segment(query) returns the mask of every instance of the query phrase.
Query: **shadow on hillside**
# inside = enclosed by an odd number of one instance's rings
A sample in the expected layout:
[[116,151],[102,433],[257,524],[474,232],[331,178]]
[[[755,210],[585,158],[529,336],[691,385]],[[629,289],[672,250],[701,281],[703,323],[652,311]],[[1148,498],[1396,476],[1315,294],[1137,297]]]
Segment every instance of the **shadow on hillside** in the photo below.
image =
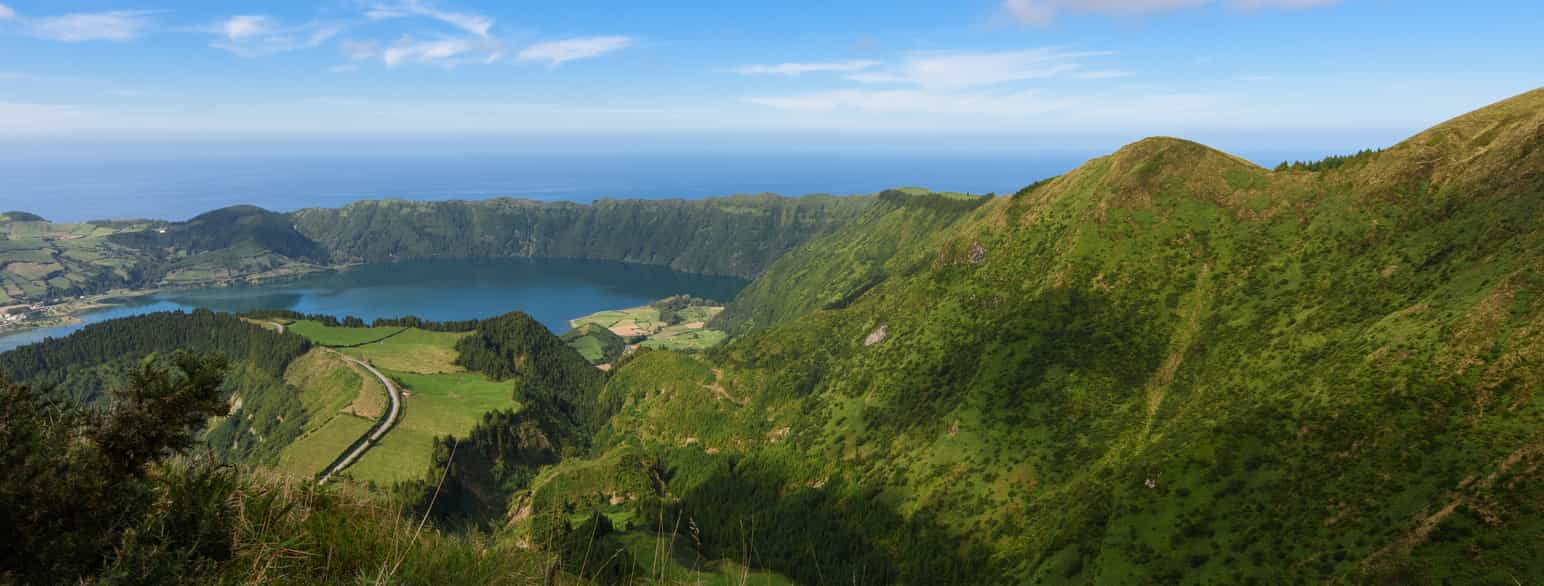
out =
[[774,571],[808,584],[991,583],[993,568],[986,548],[950,534],[924,511],[907,518],[886,503],[878,490],[860,488],[838,478],[795,484],[771,462],[749,458],[720,467],[710,478],[691,489],[665,518],[681,518],[683,538],[695,541],[704,560],[677,560],[687,566],[699,566],[709,559],[726,559]]

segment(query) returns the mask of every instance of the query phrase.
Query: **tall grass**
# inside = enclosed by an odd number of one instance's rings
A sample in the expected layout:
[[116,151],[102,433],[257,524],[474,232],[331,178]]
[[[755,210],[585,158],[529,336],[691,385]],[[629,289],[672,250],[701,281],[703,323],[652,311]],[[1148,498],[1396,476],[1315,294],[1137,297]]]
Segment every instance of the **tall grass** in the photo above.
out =
[[490,534],[441,532],[406,514],[404,504],[391,497],[367,493],[363,488],[346,484],[320,485],[260,469],[245,470],[229,498],[235,517],[234,557],[221,579],[229,583],[320,584],[519,584],[550,583],[549,571],[556,562],[552,555],[524,550]]

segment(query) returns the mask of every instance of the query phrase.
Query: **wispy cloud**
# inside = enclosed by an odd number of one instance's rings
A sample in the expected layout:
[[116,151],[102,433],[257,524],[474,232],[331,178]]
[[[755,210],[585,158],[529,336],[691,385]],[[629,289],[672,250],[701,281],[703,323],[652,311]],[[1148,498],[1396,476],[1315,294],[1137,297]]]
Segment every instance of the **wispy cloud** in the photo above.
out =
[[146,10],[127,10],[90,13],[74,13],[27,20],[27,27],[32,35],[44,39],[65,42],[108,41],[122,42],[134,39],[148,28],[156,11]]
[[360,67],[356,64],[341,64],[330,67],[328,70],[334,73],[350,73],[359,71]]
[[381,20],[403,18],[412,16],[425,17],[443,22],[484,39],[491,38],[490,31],[494,23],[493,19],[476,13],[447,11],[438,9],[431,4],[417,0],[404,0],[394,3],[375,4],[366,13],[367,17],[373,20]]
[[451,67],[467,63],[492,63],[501,60],[505,54],[505,46],[491,32],[496,21],[479,13],[447,10],[428,0],[397,0],[372,4],[366,12],[366,17],[371,20],[388,20],[410,18],[423,18],[449,25],[458,31],[425,40],[405,35],[390,47],[380,48],[372,41],[346,42],[343,47],[345,54],[353,61],[378,58],[389,68],[405,64],[422,64]]
[[772,65],[748,65],[734,68],[728,71],[742,75],[769,75],[798,76],[806,73],[829,72],[855,72],[881,65],[880,61],[868,60],[848,60],[843,61],[804,63],[784,63]]
[[434,65],[452,68],[465,63],[491,63],[497,61],[502,55],[500,47],[495,43],[466,38],[445,38],[421,41],[408,37],[404,37],[396,43],[381,51],[381,58],[389,68],[404,64],[417,64]]
[[1083,132],[1112,128],[1127,131],[1179,123],[1203,123],[1224,120],[1229,111],[1220,97],[1201,94],[1177,93],[1126,94],[1090,93],[1057,93],[1044,90],[1026,90],[1009,92],[975,91],[944,94],[914,89],[894,90],[842,90],[782,96],[747,98],[748,102],[788,113],[804,124],[816,126],[837,125],[848,127],[984,129],[1078,129]]
[[207,29],[219,37],[211,46],[229,51],[244,57],[258,57],[296,50],[317,47],[336,36],[343,28],[338,25],[313,21],[305,24],[286,27],[268,15],[239,15],[231,17],[212,26]]
[[239,15],[230,18],[220,24],[217,28],[225,34],[231,41],[239,41],[267,33],[276,27],[270,17],[263,15]]
[[910,124],[992,128],[994,121],[1020,125],[1063,124],[1065,117],[1091,116],[1096,109],[1106,117],[1127,115],[1119,112],[1134,109],[1146,112],[1161,105],[1183,110],[1205,101],[1207,97],[1187,94],[1146,95],[1127,91],[1091,91],[1088,83],[1075,83],[1076,93],[1056,85],[1055,80],[1104,80],[1130,76],[1128,71],[1109,67],[1108,59],[1119,53],[1106,50],[1086,50],[1055,46],[1005,51],[929,51],[908,53],[889,64],[865,65],[845,77],[861,86],[779,95],[762,95],[745,98],[745,102],[790,113],[800,120],[848,125],[903,126]]
[[528,47],[519,52],[518,57],[521,61],[545,62],[549,67],[557,67],[565,62],[596,57],[623,49],[633,44],[634,39],[624,36],[593,36],[589,37],[580,37],[535,44]]
[[[1012,18],[1024,24],[1043,25],[1051,23],[1061,12],[1099,14],[1113,16],[1137,16],[1196,8],[1215,3],[1214,0],[1002,0],[1003,11]],[[1255,10],[1269,8],[1308,8],[1338,3],[1339,0],[1222,0],[1228,7],[1240,10]]]
[[4,4],[0,4],[0,20],[3,20],[15,18],[16,14],[13,9]]
[[1046,78],[1081,72],[1087,59],[1115,55],[1115,51],[1074,51],[1053,47],[1013,51],[979,52],[952,51],[916,53],[893,70],[860,73],[849,76],[850,80],[871,84],[909,84],[937,90],[951,90]]

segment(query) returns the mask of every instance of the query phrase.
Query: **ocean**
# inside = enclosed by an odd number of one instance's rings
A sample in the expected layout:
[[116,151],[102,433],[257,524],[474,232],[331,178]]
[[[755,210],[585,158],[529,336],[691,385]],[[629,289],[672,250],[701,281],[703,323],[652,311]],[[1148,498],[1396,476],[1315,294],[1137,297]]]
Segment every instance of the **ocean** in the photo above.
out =
[[57,222],[118,218],[184,219],[228,205],[249,204],[276,211],[342,206],[360,199],[396,198],[422,200],[477,199],[506,196],[537,200],[588,202],[604,198],[690,198],[768,192],[789,195],[824,193],[841,195],[873,193],[891,187],[918,186],[942,191],[1011,193],[1034,181],[1067,171],[1088,158],[1081,154],[939,153],[791,153],[461,154],[425,153],[245,155],[147,149],[147,153],[78,154],[60,153],[0,155],[0,211],[25,210]]

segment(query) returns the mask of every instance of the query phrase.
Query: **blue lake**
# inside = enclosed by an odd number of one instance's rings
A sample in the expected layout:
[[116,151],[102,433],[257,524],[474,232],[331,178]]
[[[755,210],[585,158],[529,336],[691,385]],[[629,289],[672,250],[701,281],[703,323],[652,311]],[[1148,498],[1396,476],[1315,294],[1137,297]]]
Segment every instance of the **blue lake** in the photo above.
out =
[[728,301],[747,283],[742,279],[685,274],[661,267],[599,261],[518,259],[474,261],[420,261],[360,266],[345,272],[318,275],[271,285],[167,292],[139,298],[136,302],[83,315],[84,324],[29,330],[0,337],[0,351],[70,333],[91,323],[150,312],[200,308],[231,312],[259,309],[288,309],[304,313],[357,316],[366,320],[411,315],[438,321],[484,318],[516,310],[527,312],[558,334],[568,330],[567,320],[601,310],[636,306],[677,293]]

